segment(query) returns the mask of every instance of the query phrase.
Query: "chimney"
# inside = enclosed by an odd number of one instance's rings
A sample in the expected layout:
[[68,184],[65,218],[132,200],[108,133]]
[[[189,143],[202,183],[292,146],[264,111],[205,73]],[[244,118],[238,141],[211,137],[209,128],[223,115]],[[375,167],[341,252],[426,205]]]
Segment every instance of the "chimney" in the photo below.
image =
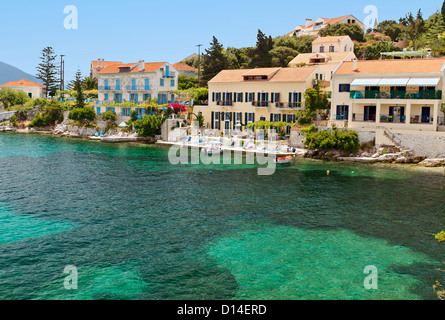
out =
[[357,61],[359,60],[355,59],[353,61],[353,70],[355,73],[358,69],[357,64]]
[[312,25],[312,19],[306,19],[306,27],[310,27],[308,26]]
[[139,73],[140,72],[146,71],[145,70],[145,62],[144,60],[140,60],[138,64]]
[[104,59],[102,59],[102,69],[105,68],[104,61]]
[[99,58],[98,60],[97,69],[101,69],[101,59]]

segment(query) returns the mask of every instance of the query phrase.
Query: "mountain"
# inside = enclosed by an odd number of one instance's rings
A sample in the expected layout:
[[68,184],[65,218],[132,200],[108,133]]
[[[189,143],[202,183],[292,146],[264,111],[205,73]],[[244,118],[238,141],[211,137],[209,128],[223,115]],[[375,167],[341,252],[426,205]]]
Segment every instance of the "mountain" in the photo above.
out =
[[29,81],[36,82],[41,84],[43,82],[34,76],[27,73],[17,68],[5,63],[1,62],[0,63],[0,84],[2,84],[6,83],[10,81],[16,81],[24,79]]

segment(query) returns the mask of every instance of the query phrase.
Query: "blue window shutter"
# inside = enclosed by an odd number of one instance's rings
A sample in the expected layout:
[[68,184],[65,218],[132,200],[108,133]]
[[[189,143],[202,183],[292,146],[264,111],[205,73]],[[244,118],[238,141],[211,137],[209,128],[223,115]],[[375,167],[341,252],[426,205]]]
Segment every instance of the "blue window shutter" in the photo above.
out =
[[164,79],[160,79],[160,86],[164,86]]
[[105,79],[104,82],[104,90],[108,90],[109,86],[108,79]]
[[145,79],[145,90],[149,90],[150,89],[149,80],[150,79]]
[[135,94],[135,103],[138,103],[138,94]]
[[120,90],[120,79],[117,79],[116,82],[116,90]]
[[97,107],[97,113],[98,115],[101,114],[101,107]]
[[136,90],[136,79],[132,79],[132,90]]
[[169,66],[166,66],[166,77],[169,77]]
[[108,100],[108,94],[105,94],[104,97],[105,100]]
[[171,86],[174,87],[175,85],[175,80],[171,80]]

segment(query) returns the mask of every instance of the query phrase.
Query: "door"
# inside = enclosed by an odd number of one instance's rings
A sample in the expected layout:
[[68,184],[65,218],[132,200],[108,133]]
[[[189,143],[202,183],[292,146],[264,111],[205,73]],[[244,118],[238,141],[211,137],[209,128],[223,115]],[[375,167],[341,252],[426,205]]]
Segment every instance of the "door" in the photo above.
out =
[[430,123],[430,107],[422,107],[422,111],[421,122],[424,123]]
[[348,120],[349,110],[349,106],[347,105],[338,105],[337,108],[337,114],[336,119],[339,120]]

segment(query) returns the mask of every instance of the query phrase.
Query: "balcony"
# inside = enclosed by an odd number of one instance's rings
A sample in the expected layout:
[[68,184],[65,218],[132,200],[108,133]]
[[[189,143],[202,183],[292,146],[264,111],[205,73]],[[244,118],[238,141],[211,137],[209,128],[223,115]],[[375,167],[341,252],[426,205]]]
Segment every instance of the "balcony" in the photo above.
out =
[[407,99],[420,100],[442,100],[442,90],[420,91],[415,91],[411,92],[401,91],[392,90],[388,92],[385,92],[377,90],[367,90],[363,91],[350,91],[350,98],[355,100],[362,99],[404,99],[409,100]]
[[98,89],[100,91],[121,91],[120,89],[116,89],[116,87],[112,86],[99,86]]
[[277,108],[279,108],[292,109],[301,108],[302,106],[301,102],[287,102],[285,103],[281,102],[277,102],[272,104]]
[[176,72],[172,71],[169,71],[169,72],[167,75],[164,71],[163,77],[168,78],[175,78],[176,76]]
[[128,91],[150,91],[150,89],[144,86],[130,86],[132,85],[126,87],[127,92]]
[[233,106],[233,101],[228,101],[229,100],[225,101],[219,101],[215,102],[217,103],[217,106]]
[[253,106],[258,107],[269,107],[269,102],[267,101],[253,101],[252,104]]

